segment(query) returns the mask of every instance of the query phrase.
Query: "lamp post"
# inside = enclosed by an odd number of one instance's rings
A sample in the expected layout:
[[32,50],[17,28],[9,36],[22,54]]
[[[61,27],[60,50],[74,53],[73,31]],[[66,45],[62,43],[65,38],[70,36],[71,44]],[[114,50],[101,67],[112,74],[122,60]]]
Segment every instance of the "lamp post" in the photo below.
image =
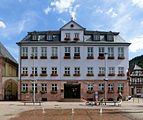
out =
[[108,53],[104,53],[105,57],[105,73],[104,86],[105,88],[104,99],[107,100],[107,83],[108,79],[107,68],[107,59]]

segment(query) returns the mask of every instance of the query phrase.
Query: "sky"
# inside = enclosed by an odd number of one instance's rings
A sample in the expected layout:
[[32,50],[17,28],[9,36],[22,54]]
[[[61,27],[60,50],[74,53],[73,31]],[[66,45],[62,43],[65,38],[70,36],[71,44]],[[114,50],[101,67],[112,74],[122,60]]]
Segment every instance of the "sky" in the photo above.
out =
[[23,39],[27,34],[27,32],[38,31],[57,30],[61,28],[64,24],[68,22],[73,18],[75,21],[88,30],[109,31],[119,32],[123,39],[131,44],[129,47],[129,60],[135,57],[143,54],[143,0],[0,0],[0,42],[4,44],[4,45],[15,58],[18,61],[19,49],[16,43]]

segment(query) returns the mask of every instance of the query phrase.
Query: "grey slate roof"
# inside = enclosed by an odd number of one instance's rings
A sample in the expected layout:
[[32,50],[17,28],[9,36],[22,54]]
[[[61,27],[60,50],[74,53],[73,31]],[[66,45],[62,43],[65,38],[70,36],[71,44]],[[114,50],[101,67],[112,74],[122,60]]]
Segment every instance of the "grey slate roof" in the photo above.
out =
[[0,56],[2,56],[2,57],[10,59],[11,61],[17,64],[17,61],[15,59],[4,46],[0,41]]

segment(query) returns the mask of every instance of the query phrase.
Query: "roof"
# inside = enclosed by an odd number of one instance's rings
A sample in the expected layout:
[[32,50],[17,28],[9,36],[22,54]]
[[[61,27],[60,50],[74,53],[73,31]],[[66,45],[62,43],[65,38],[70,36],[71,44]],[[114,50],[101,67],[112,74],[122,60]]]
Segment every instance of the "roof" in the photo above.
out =
[[17,64],[17,61],[15,59],[4,46],[0,41],[0,56],[2,56],[2,57],[10,59],[11,61]]
[[134,69],[135,70],[142,70],[143,68],[142,68],[135,64]]

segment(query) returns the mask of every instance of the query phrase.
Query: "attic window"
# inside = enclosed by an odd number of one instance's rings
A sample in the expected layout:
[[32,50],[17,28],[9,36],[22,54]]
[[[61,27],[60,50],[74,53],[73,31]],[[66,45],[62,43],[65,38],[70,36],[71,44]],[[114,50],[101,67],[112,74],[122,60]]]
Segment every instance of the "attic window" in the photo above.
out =
[[74,25],[72,24],[69,26],[74,27]]

